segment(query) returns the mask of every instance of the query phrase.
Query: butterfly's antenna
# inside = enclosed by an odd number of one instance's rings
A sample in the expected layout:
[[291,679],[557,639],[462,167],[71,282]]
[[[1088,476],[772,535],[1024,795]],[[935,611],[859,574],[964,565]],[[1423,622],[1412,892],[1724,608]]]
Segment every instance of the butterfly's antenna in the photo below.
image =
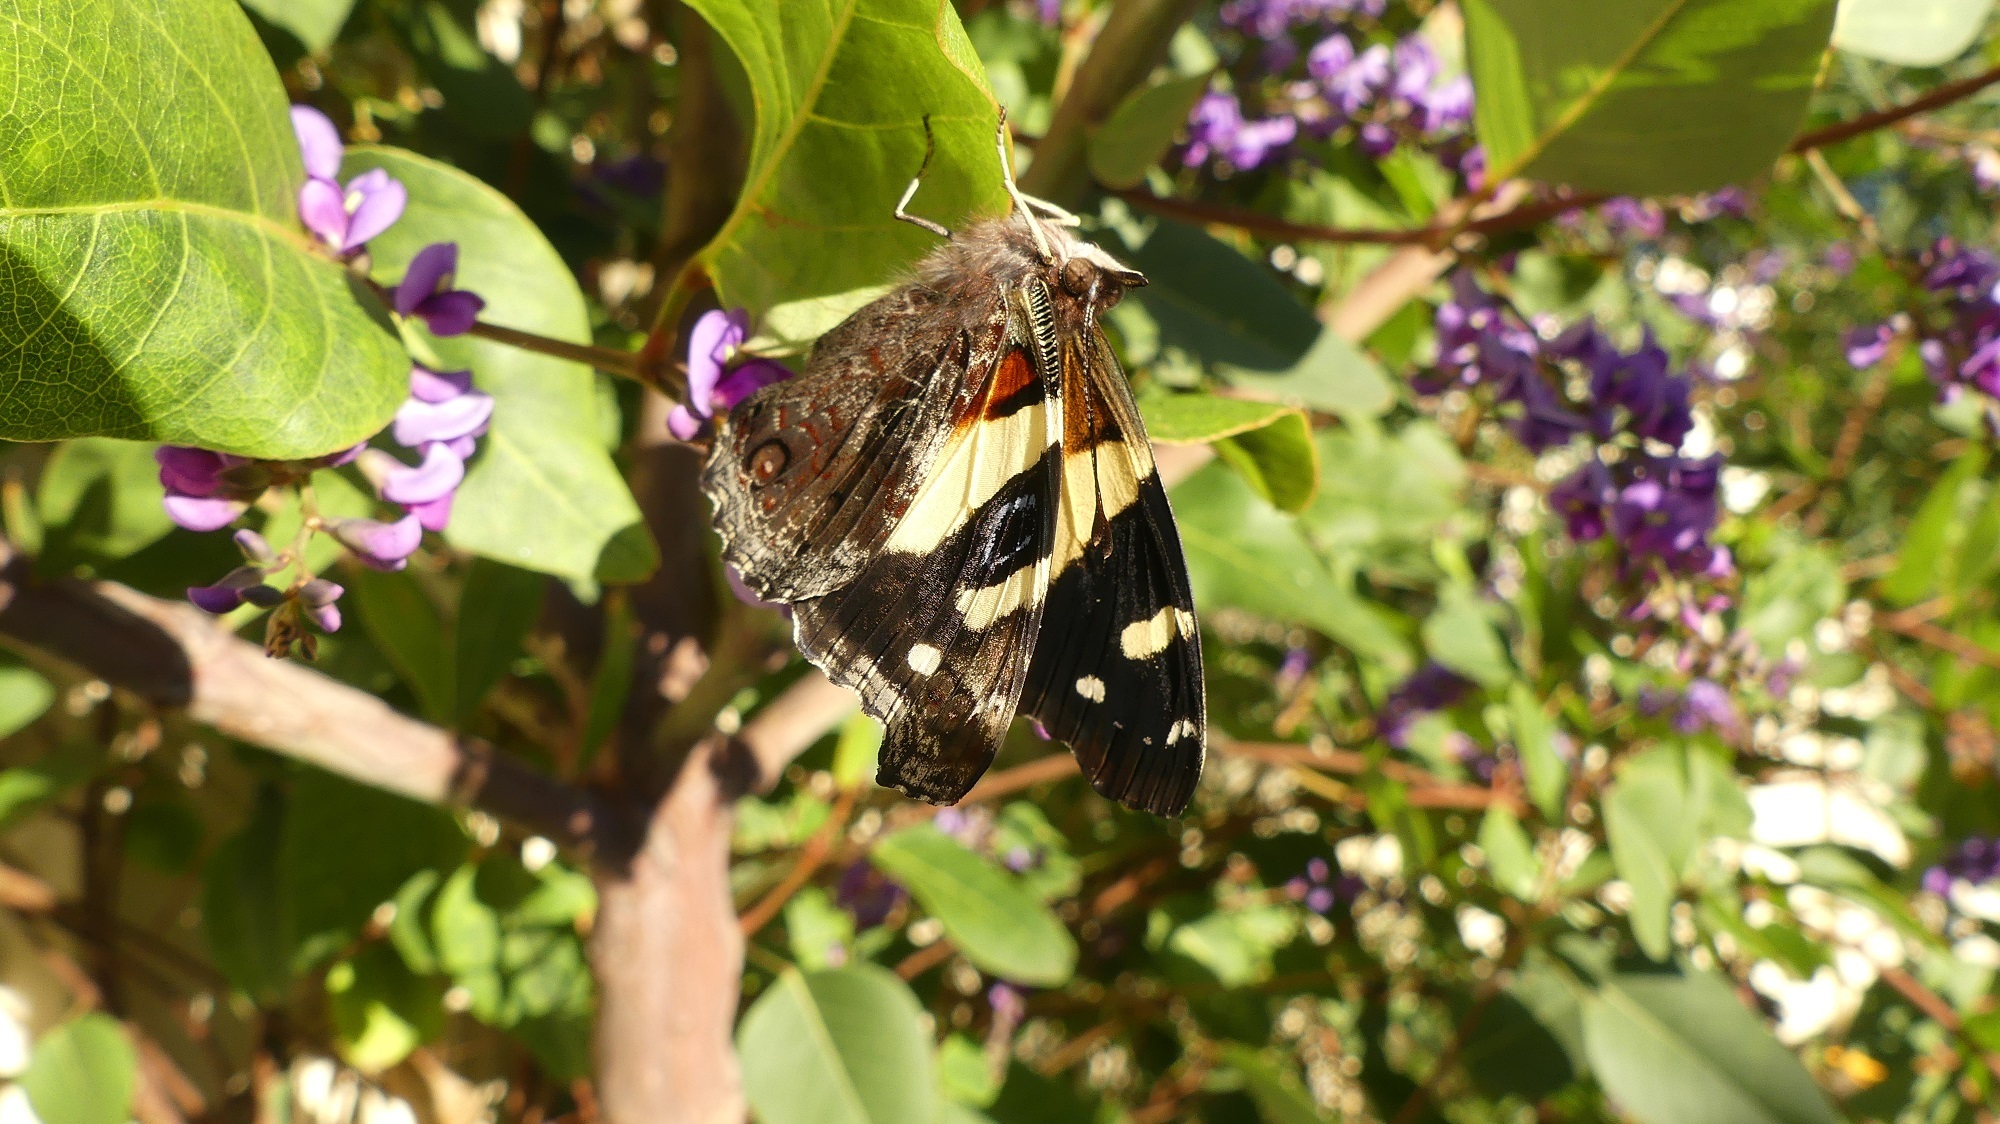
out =
[[1028,225],[1039,256],[1045,261],[1053,262],[1055,257],[1039,220],[1035,218],[1028,199],[1020,190],[1015,180],[1010,164],[1006,110],[1004,106],[1000,108],[996,137],[996,144],[1005,186],[1015,206]]
[[922,122],[926,139],[926,151],[917,173],[908,186],[896,208],[893,217],[898,220],[910,223],[948,240],[952,237],[951,231],[940,223],[907,213],[906,209],[918,190],[935,150],[935,142],[929,115],[924,115]]
[[1030,206],[1048,216],[1059,226],[1072,228],[1081,226],[1082,221],[1078,216],[1055,204],[1039,198],[1023,194],[1021,198]]

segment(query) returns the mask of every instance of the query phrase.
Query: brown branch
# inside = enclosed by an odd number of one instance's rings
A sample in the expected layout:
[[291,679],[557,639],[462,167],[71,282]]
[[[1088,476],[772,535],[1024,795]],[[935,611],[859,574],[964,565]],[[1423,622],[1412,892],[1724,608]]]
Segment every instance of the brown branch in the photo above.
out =
[[1091,185],[1087,156],[1090,137],[1131,91],[1135,90],[1166,57],[1171,38],[1197,7],[1194,0],[1114,0],[1103,26],[1052,115],[1048,128],[1034,150],[1034,160],[1019,178],[1024,192],[1067,206],[1078,203]]
[[2000,81],[2000,67],[1994,67],[1974,76],[1941,85],[1928,93],[1901,105],[1890,107],[1799,135],[1788,146],[1787,152],[1800,153],[1824,147],[1895,124],[1913,116],[1957,102]]
[[791,867],[777,885],[742,915],[740,923],[745,938],[753,936],[778,915],[790,898],[805,886],[830,857],[852,811],[857,791],[851,788],[842,793],[824,823],[800,851]]
[[1934,624],[1907,613],[1896,613],[1878,618],[1880,628],[1938,648],[1970,663],[1991,668],[2000,668],[2000,653]]
[[910,981],[948,960],[956,948],[948,938],[940,938],[905,957],[894,970],[899,977],[906,981]]
[[1377,772],[1406,786],[1406,800],[1414,807],[1475,810],[1500,805],[1519,812],[1525,807],[1515,793],[1474,785],[1449,782],[1417,766],[1398,761],[1373,762],[1361,753],[1286,743],[1252,743],[1217,740],[1213,746],[1218,752],[1279,766],[1300,767],[1338,775],[1357,776]]
[[427,803],[477,807],[588,854],[617,844],[618,834],[595,796],[547,777],[483,743],[397,713],[376,697],[298,664],[266,658],[260,646],[241,640],[194,607],[152,597],[111,582],[34,581],[25,562],[0,540],[0,638],[39,649],[155,706],[173,708],[238,740],[313,764],[349,779]]
[[1949,1003],[1901,968],[1887,967],[1880,970],[1880,978],[1921,1012],[1956,1037],[1978,1057],[1992,1075],[2000,1078],[2000,1052],[1985,1047],[1965,1032],[1962,1020]]

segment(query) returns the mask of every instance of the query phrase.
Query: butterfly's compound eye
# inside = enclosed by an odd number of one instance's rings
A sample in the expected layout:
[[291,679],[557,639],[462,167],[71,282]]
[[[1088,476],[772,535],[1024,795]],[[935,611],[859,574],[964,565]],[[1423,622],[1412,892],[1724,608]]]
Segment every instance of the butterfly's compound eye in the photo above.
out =
[[751,452],[746,461],[746,469],[754,485],[762,486],[772,482],[782,475],[789,463],[789,451],[781,440],[774,438],[764,442]]
[[1073,296],[1084,297],[1089,293],[1096,279],[1098,271],[1095,265],[1080,257],[1072,257],[1061,266],[1061,282],[1064,289]]

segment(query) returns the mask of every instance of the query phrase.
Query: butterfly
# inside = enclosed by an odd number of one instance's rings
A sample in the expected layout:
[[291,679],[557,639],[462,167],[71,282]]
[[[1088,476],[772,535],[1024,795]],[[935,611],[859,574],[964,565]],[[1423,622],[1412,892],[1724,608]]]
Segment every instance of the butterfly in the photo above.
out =
[[799,650],[885,724],[877,781],[931,803],[957,802],[986,771],[1018,713],[1070,746],[1095,791],[1132,808],[1173,816],[1187,806],[1203,765],[1206,724],[1199,636],[1178,532],[1133,395],[1100,327],[1103,313],[1146,278],[1072,232],[1075,218],[1021,194],[1009,171],[1003,116],[998,145],[1012,212],[955,231],[905,212],[923,174],[921,167],[894,214],[945,238],[900,284],[819,338],[801,375],[756,391],[719,419],[703,476],[727,561],[759,598],[789,606]]

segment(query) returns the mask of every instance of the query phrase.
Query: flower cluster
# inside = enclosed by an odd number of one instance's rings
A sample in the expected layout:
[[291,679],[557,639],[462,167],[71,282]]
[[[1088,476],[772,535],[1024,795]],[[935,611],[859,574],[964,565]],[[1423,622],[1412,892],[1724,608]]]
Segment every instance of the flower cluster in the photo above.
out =
[[[1485,386],[1512,409],[1511,431],[1536,454],[1569,445],[1579,435],[1591,439],[1591,456],[1550,492],[1550,502],[1563,517],[1570,536],[1580,542],[1612,537],[1638,567],[1656,564],[1673,573],[1718,578],[1733,572],[1728,549],[1709,540],[1718,520],[1721,456],[1688,457],[1678,451],[1693,427],[1690,378],[1672,372],[1667,354],[1648,333],[1635,350],[1623,352],[1589,320],[1549,340],[1463,272],[1453,280],[1453,295],[1437,313],[1438,359],[1435,369],[1418,377],[1418,390],[1435,394],[1452,387]],[[1584,389],[1574,404],[1558,388],[1574,372]]]
[[716,414],[726,412],[760,388],[790,378],[793,372],[774,360],[741,355],[740,350],[748,335],[749,317],[745,309],[713,310],[699,317],[689,333],[686,401],[669,412],[668,427],[679,440],[692,440],[704,434]]
[[384,232],[401,216],[408,202],[404,186],[379,168],[362,173],[342,186],[337,179],[344,157],[344,145],[333,122],[317,110],[303,105],[291,108],[291,118],[308,178],[298,197],[300,220],[317,238],[342,256],[358,255],[368,241]]
[[456,489],[465,479],[467,463],[490,424],[495,402],[491,396],[472,388],[471,371],[434,372],[418,364],[411,372],[411,396],[399,407],[389,432],[396,443],[415,451],[421,459],[412,467],[380,448],[362,452],[359,466],[384,500],[402,505],[424,530],[441,531],[447,526]]
[[[1327,141],[1346,128],[1362,151],[1379,160],[1405,142],[1430,146],[1450,166],[1475,185],[1483,173],[1483,156],[1465,135],[1473,111],[1473,87],[1466,75],[1445,77],[1436,54],[1421,36],[1413,34],[1393,43],[1372,41],[1342,20],[1375,19],[1383,13],[1383,0],[1234,0],[1221,9],[1222,24],[1259,44],[1259,63],[1278,83],[1264,104],[1275,112],[1259,117],[1248,116],[1236,92],[1210,91],[1195,105],[1188,122],[1189,142],[1181,157],[1187,167],[1216,165],[1220,170],[1249,171],[1271,162],[1302,136]],[[1310,31],[1313,44],[1302,52],[1299,31]]]
[[1329,914],[1336,904],[1354,901],[1365,887],[1360,878],[1343,873],[1336,876],[1332,865],[1324,858],[1314,858],[1308,861],[1305,872],[1288,880],[1285,886],[1286,897],[1301,902],[1309,909],[1321,915]]
[[[316,471],[355,463],[383,500],[402,506],[403,514],[392,520],[323,516],[307,505],[298,540],[282,551],[274,550],[255,530],[239,530],[234,538],[247,561],[211,585],[188,589],[190,602],[218,615],[246,604],[270,610],[265,646],[274,656],[301,647],[310,659],[317,647],[306,623],[328,633],[339,629],[341,587],[308,571],[303,548],[314,534],[327,533],[363,565],[386,571],[402,570],[427,530],[443,531],[477,441],[490,425],[495,401],[473,388],[470,371],[439,372],[415,365],[410,375],[410,393],[388,429],[394,441],[420,457],[414,466],[364,442],[333,454],[303,461],[262,461],[193,447],[163,446],[156,453],[169,518],[189,531],[216,531],[238,520],[268,489],[302,484]],[[329,250],[365,269],[364,247],[401,217],[408,199],[404,186],[377,169],[356,177],[343,186],[336,179],[345,153],[337,130],[323,114],[307,107],[294,107],[291,117],[309,178],[299,197],[301,221]],[[468,331],[485,302],[453,284],[458,258],[456,243],[437,243],[418,252],[390,299],[398,315],[421,318],[434,336],[450,336]],[[281,587],[266,581],[289,570],[290,582]]]
[[1411,728],[1422,715],[1452,708],[1464,699],[1474,687],[1473,683],[1435,661],[1427,661],[1391,692],[1376,717],[1377,732],[1390,746],[1407,748]]
[[1923,889],[1941,896],[1947,894],[1954,881],[1961,880],[1977,885],[2000,878],[2000,837],[1974,836],[1963,840],[1937,864],[1927,868],[1922,877]]
[[[1937,384],[1942,401],[1953,401],[1968,387],[2000,399],[2000,261],[1984,250],[1962,246],[1948,238],[1938,240],[1925,256],[1922,287],[1943,297],[1939,321],[1917,328],[1917,350],[1928,376]],[[1885,360],[1892,341],[1912,327],[1907,318],[1900,316],[1881,324],[1856,328],[1845,339],[1847,359],[1857,368],[1870,367]]]

